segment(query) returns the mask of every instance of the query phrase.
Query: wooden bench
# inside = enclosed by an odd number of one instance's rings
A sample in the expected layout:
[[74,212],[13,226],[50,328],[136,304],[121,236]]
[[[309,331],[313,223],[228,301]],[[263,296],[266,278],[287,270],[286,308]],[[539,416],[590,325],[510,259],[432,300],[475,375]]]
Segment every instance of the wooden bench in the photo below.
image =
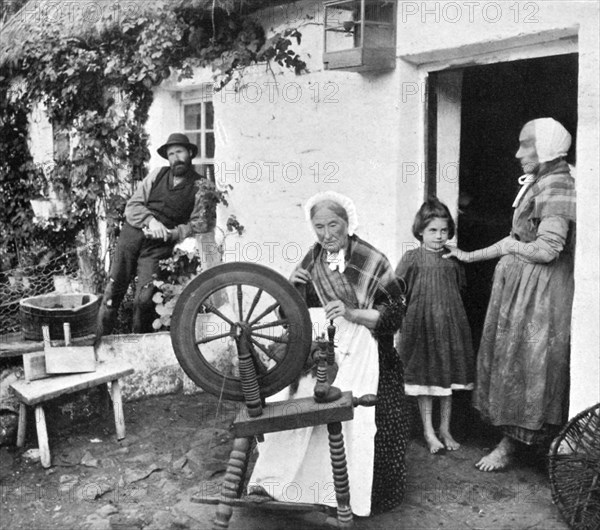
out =
[[22,447],[25,441],[26,421],[26,406],[34,406],[38,442],[42,466],[48,468],[51,464],[51,459],[43,403],[59,396],[94,387],[104,383],[111,383],[110,389],[114,412],[117,437],[119,440],[125,438],[125,425],[119,379],[132,373],[134,369],[125,363],[112,361],[99,363],[95,372],[58,376],[32,381],[19,380],[10,385],[20,402],[17,438],[17,446]]

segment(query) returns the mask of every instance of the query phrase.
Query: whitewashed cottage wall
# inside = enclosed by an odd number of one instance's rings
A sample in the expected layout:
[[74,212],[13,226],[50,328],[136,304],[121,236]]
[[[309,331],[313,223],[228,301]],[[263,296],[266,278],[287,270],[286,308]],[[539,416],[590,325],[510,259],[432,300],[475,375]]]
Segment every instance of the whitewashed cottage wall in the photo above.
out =
[[[247,228],[243,238],[228,238],[224,260],[260,261],[287,275],[313,240],[300,205],[317,190],[332,189],[348,194],[356,201],[361,219],[359,234],[385,252],[394,264],[414,242],[410,232],[411,220],[423,197],[424,130],[425,112],[424,83],[427,73],[453,65],[487,63],[562,53],[564,39],[570,39],[579,55],[577,155],[578,239],[576,262],[576,288],[573,317],[571,414],[599,401],[599,281],[598,76],[598,4],[594,2],[398,2],[397,65],[393,72],[364,74],[323,70],[322,58],[322,3],[309,0],[269,8],[259,14],[267,30],[300,25],[304,42],[294,48],[308,58],[310,73],[298,77],[276,70],[275,76],[261,67],[245,73],[246,89],[236,94],[229,88],[214,98],[217,123],[217,180],[233,185],[229,213],[233,211]],[[441,182],[437,190],[455,211],[456,199],[452,183]],[[161,139],[166,131],[161,125]]]
[[[398,2],[397,67],[389,72],[364,74],[324,70],[322,60],[323,2],[307,0],[271,7],[257,14],[268,32],[298,26],[304,38],[294,49],[307,59],[310,72],[299,77],[276,68],[273,73],[261,66],[247,70],[242,78],[246,86],[238,93],[230,87],[215,95],[216,179],[221,184],[231,184],[230,207],[219,212],[220,225],[233,212],[247,229],[242,237],[227,237],[224,261],[243,260],[260,262],[288,275],[314,239],[304,219],[302,204],[316,191],[331,189],[348,194],[356,201],[361,222],[359,234],[386,253],[394,265],[405,250],[415,244],[409,229],[415,212],[423,198],[424,131],[425,115],[424,81],[428,73],[454,65],[487,63],[560,53],[567,39],[579,54],[577,156],[578,224],[576,264],[576,288],[573,317],[571,415],[600,400],[599,344],[600,300],[598,267],[600,254],[598,153],[599,93],[598,3],[594,1],[482,2]],[[193,79],[180,83],[172,80],[156,91],[147,128],[153,153],[172,131],[181,130],[180,91],[211,80],[211,73],[203,69]],[[450,182],[441,182],[437,191],[456,209],[455,187]],[[154,153],[150,166],[162,165],[162,160]]]

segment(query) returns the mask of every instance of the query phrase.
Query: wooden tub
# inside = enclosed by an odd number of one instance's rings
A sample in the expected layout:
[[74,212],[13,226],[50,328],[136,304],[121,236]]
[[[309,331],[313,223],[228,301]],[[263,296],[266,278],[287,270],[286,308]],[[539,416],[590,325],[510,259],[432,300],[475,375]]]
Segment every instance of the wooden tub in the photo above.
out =
[[99,302],[98,298],[95,294],[77,293],[68,294],[52,294],[42,295],[21,299],[20,304],[21,325],[24,338],[30,340],[43,340],[42,331],[42,325],[48,325],[50,329],[50,339],[55,340],[63,340],[63,323],[69,322],[72,337],[81,337],[95,333]]

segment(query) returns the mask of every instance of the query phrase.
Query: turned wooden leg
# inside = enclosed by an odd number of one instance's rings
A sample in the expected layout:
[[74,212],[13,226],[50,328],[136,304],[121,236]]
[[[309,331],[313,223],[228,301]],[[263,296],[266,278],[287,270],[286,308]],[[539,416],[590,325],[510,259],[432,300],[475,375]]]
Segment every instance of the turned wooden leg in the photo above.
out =
[[19,406],[18,431],[17,432],[17,447],[23,447],[25,442],[26,430],[27,411],[27,407],[24,403],[20,403]]
[[349,482],[341,422],[335,422],[327,425],[329,436],[329,441],[330,453],[337,504],[337,518],[339,528],[350,528],[354,527],[350,501]]
[[213,530],[228,529],[231,516],[233,511],[232,500],[238,498],[238,492],[240,483],[246,467],[250,442],[250,438],[238,438],[234,440],[233,447],[222,486],[221,494],[214,521],[213,522]]
[[118,380],[111,381],[111,398],[112,398],[117,438],[119,441],[125,437],[125,423],[123,410],[122,399]]
[[38,444],[42,467],[47,468],[51,466],[51,458],[44,411],[42,405],[37,405],[35,408],[35,415]]

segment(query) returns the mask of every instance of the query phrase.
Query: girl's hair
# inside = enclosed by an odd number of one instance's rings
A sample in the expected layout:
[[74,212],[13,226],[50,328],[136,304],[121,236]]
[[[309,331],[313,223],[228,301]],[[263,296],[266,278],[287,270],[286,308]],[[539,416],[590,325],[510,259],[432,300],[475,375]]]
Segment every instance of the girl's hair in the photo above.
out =
[[413,235],[420,241],[422,242],[422,236],[421,234],[432,220],[436,218],[445,219],[448,225],[448,239],[452,239],[455,234],[455,224],[453,219],[447,206],[436,198],[430,198],[422,204],[415,217],[412,228]]
[[310,209],[310,216],[311,220],[319,209],[324,208],[328,209],[348,223],[348,215],[344,207],[338,203],[329,199],[318,202]]

